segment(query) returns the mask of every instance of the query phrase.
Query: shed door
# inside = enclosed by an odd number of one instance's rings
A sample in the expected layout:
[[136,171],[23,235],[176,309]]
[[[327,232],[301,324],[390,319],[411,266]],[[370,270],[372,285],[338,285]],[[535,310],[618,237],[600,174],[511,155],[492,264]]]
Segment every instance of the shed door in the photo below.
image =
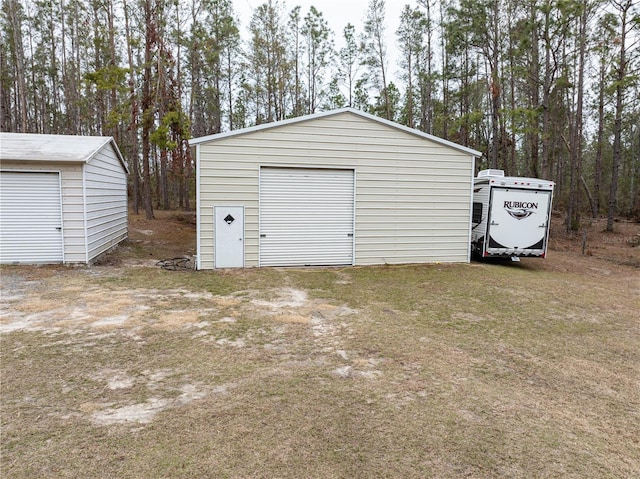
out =
[[215,268],[223,268],[244,267],[244,207],[240,206],[214,206],[215,228]]
[[58,173],[25,172],[13,172],[3,171],[0,176],[0,263],[63,263],[63,249],[62,215],[60,181]]
[[262,168],[260,179],[260,266],[309,266],[332,265],[352,265],[354,260],[354,170],[342,170],[292,168]]

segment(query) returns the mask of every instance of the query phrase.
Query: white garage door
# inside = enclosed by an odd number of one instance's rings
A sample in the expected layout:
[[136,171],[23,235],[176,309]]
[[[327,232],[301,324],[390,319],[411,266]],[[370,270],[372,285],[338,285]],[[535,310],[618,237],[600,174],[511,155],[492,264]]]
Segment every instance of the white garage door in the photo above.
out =
[[0,262],[5,264],[10,263],[63,263],[62,218],[59,173],[30,173],[2,171],[0,175]]
[[290,168],[262,168],[260,176],[260,266],[298,266],[353,265],[354,237],[354,170],[342,170]]

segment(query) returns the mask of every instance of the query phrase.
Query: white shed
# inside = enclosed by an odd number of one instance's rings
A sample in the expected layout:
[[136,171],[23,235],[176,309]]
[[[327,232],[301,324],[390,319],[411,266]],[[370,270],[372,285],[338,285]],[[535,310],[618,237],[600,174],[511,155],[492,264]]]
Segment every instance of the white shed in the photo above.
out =
[[202,269],[229,267],[398,264],[403,263],[468,262],[474,162],[479,152],[350,108],[346,108],[194,139],[190,143],[195,149],[197,177],[197,268]]
[[63,263],[68,264],[90,264],[100,255],[127,238],[127,166],[112,137],[0,133],[0,263],[5,264],[20,263],[43,264]]

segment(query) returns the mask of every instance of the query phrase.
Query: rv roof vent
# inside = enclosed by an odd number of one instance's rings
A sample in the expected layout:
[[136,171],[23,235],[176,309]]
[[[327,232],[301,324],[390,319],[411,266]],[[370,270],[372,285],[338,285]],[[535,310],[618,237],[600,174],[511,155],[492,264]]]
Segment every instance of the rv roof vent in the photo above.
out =
[[504,172],[503,170],[495,169],[486,169],[488,170],[483,170],[479,172],[477,176],[478,178],[483,177],[490,177],[488,176],[495,177],[504,177]]

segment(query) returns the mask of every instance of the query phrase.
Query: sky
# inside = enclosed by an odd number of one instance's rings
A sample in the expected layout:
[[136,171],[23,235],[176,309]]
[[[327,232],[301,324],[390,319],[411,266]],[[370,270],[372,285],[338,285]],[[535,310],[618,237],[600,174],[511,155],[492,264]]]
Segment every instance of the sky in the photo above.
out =
[[[301,17],[304,18],[311,6],[315,6],[317,10],[321,12],[334,33],[334,38],[337,50],[343,45],[342,37],[344,28],[349,22],[355,26],[357,35],[362,33],[369,0],[284,0],[285,11],[289,12],[296,6],[301,6]],[[395,33],[399,25],[400,14],[406,4],[414,8],[418,5],[416,0],[387,0],[385,3],[387,28],[386,29],[387,50],[389,61],[388,66],[393,74],[398,70],[397,61],[399,54]],[[249,22],[253,11],[266,0],[233,0],[234,8],[238,15],[241,24],[240,28],[242,36],[246,38]]]

